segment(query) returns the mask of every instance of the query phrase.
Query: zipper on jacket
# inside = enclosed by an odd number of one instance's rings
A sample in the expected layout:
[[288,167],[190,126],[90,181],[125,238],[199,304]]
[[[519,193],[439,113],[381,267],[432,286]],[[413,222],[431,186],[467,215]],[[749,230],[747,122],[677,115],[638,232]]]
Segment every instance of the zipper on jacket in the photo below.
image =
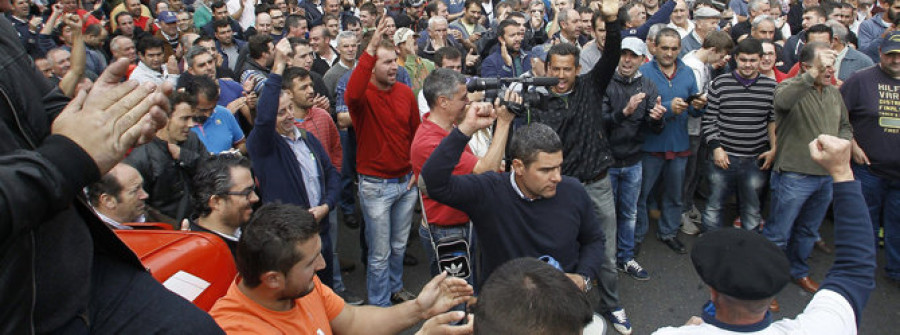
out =
[[15,121],[18,128],[23,137],[28,143],[32,150],[37,150],[36,146],[33,141],[29,138],[22,125],[18,114],[16,109],[8,95],[4,89],[0,87],[0,94],[2,94],[6,101],[8,106],[10,107]]
[[[30,254],[31,266],[31,273],[32,277],[31,284],[32,288],[31,295],[31,303],[29,315],[29,334],[35,334],[34,317],[34,313],[36,306],[36,291],[37,291],[35,278],[36,276],[36,265],[35,263],[36,257],[34,230],[29,230],[29,236],[32,245]],[[36,146],[33,141],[29,138],[22,125],[16,109],[6,91],[0,86],[0,93],[10,108],[17,126],[23,137],[30,146],[32,150],[36,150]]]

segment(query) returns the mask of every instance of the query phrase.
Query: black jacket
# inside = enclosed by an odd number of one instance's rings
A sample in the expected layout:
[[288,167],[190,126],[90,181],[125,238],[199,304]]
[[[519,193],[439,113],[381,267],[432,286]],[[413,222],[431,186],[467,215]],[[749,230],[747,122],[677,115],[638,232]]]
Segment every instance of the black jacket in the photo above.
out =
[[[577,76],[572,91],[562,96],[551,93],[543,96],[534,113],[535,120],[546,124],[555,130],[562,140],[564,160],[562,166],[562,174],[578,178],[582,182],[590,182],[603,173],[614,163],[610,145],[603,132],[602,112],[600,103],[620,58],[621,49],[620,22],[607,23],[607,39],[601,60],[586,74]],[[575,64],[579,63],[575,56]]]
[[[619,168],[634,165],[643,157],[642,145],[643,141],[643,128],[647,127],[657,133],[663,131],[664,121],[651,119],[648,112],[654,107],[658,94],[655,84],[649,79],[645,77],[638,71],[632,78],[626,78],[617,72],[610,83],[603,98],[603,116],[604,132],[612,149],[612,153],[615,160],[613,167]],[[646,95],[644,99],[630,116],[625,116],[623,110],[627,105],[632,96],[643,91]]]
[[200,161],[210,154],[194,132],[190,132],[185,142],[179,144],[181,149],[179,160],[173,159],[168,149],[166,142],[157,138],[150,142],[134,149],[124,161],[139,171],[144,180],[144,188],[150,196],[146,201],[147,205],[172,219],[164,221],[176,226],[181,223],[182,219],[191,217],[193,207],[190,202],[191,196],[189,185]]
[[53,330],[80,314],[84,314],[89,302],[93,254],[102,253],[132,265],[137,272],[144,268],[136,257],[93,213],[84,200],[82,188],[100,179],[99,170],[91,157],[79,146],[67,138],[50,134],[51,123],[69,101],[36,70],[7,18],[0,14],[0,83],[0,192],[0,299],[4,305],[0,312],[0,334],[28,334]]

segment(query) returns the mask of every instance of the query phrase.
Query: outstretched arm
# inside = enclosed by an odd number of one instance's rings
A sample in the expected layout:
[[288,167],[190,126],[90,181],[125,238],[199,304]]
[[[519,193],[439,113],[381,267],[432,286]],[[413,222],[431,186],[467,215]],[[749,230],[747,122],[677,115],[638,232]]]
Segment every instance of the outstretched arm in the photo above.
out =
[[870,216],[861,189],[861,184],[855,180],[850,166],[851,146],[850,141],[827,135],[821,135],[809,144],[812,159],[825,168],[833,178],[834,198],[835,260],[820,289],[834,291],[846,298],[853,309],[858,327],[861,314],[875,285],[874,275],[876,266],[874,241]]
[[474,291],[462,278],[448,277],[445,271],[434,278],[424,287],[415,300],[410,301],[387,308],[368,306],[359,307],[346,305],[344,309],[336,318],[331,321],[331,325],[337,334],[396,334],[422,321],[444,312],[454,306],[464,302],[471,297]]

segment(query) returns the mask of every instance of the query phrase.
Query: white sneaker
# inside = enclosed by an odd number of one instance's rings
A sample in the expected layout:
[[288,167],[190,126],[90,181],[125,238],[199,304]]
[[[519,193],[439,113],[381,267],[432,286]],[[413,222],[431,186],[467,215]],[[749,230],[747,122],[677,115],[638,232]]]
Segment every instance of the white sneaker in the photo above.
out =
[[605,313],[604,316],[613,326],[618,332],[624,335],[629,335],[632,333],[632,329],[630,321],[627,316],[623,308],[619,308],[613,311]]
[[693,221],[696,225],[700,225],[702,221],[702,213],[696,206],[692,206],[691,210],[688,211],[689,216]]
[[682,214],[682,225],[680,229],[683,233],[688,235],[692,235],[699,234],[700,230],[697,224],[694,219],[690,217],[690,212],[686,212]]

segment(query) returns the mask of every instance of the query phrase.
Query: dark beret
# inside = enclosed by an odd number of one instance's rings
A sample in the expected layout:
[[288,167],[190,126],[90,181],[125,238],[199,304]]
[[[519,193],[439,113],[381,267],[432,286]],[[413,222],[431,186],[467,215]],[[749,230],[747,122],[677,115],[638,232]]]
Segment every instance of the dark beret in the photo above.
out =
[[774,244],[758,233],[741,229],[725,228],[706,233],[697,240],[691,252],[691,258],[696,271],[704,282],[717,291],[732,297],[744,300],[760,300],[775,296],[790,280],[789,263],[783,251]]

